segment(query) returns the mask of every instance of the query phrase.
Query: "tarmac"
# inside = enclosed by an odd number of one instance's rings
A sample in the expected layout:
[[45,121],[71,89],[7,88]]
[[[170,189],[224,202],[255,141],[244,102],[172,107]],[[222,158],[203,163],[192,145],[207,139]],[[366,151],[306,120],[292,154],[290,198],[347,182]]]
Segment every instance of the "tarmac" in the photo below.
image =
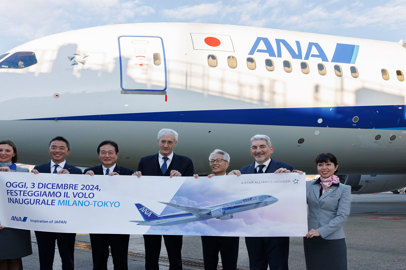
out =
[[[400,270],[406,269],[406,194],[379,193],[380,194],[352,195],[352,205],[351,214],[344,227],[346,234],[348,265],[348,269],[353,270],[381,269]],[[203,263],[200,237],[184,237],[182,253],[183,259],[183,266],[185,270],[203,269]],[[92,269],[92,261],[89,235],[77,235],[75,254],[75,270],[87,270]],[[144,269],[144,248],[142,235],[131,235],[130,240],[128,261],[129,269]],[[303,249],[302,238],[292,237],[290,241],[289,270],[305,270],[305,262]],[[32,232],[33,255],[23,258],[24,269],[33,270],[39,269],[37,246],[35,237]],[[249,263],[244,238],[240,238],[240,244],[238,264],[238,269],[249,269]],[[169,269],[169,264],[163,242],[160,260],[160,269]],[[58,251],[56,250],[54,266],[55,270],[62,269]],[[108,269],[113,269],[112,260],[110,256]],[[220,263],[218,269],[222,269]]]

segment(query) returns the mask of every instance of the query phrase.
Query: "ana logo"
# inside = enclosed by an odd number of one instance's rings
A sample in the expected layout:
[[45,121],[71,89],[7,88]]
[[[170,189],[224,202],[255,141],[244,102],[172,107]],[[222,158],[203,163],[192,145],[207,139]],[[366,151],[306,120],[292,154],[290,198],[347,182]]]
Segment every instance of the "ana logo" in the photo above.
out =
[[25,222],[27,221],[28,217],[11,216],[11,219],[12,221]]
[[140,212],[142,212],[149,217],[151,216],[151,211],[150,211],[144,207],[143,206],[140,210]]
[[319,43],[315,42],[310,42],[302,44],[299,40],[293,44],[283,39],[275,39],[272,44],[267,37],[257,37],[257,38],[248,54],[253,55],[257,53],[264,53],[271,57],[276,57],[281,58],[287,56],[282,53],[289,54],[292,59],[308,60],[311,58],[317,58],[323,62],[327,62],[355,64],[359,50],[359,45],[349,44],[337,43],[333,54],[330,58],[326,55],[325,51]]

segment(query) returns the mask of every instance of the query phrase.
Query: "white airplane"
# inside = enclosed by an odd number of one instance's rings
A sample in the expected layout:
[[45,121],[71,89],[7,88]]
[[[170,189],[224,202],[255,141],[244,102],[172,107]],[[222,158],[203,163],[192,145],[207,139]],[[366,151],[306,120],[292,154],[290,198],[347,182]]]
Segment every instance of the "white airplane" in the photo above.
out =
[[157,131],[164,127],[176,129],[180,134],[180,140],[175,152],[187,155],[193,159],[196,171],[201,174],[209,171],[207,157],[214,148],[220,148],[230,152],[232,159],[231,168],[238,168],[252,161],[249,152],[249,138],[255,134],[266,134],[271,137],[275,150],[273,156],[311,174],[315,172],[314,158],[318,153],[329,151],[338,156],[343,181],[353,186],[353,192],[364,193],[392,190],[406,185],[406,119],[405,100],[406,44],[353,38],[240,26],[184,23],[147,23],[104,26],[72,31],[40,38],[17,47],[0,56],[1,108],[0,122],[1,126],[0,138],[9,138],[17,143],[21,162],[35,164],[48,160],[47,145],[52,136],[62,135],[70,140],[72,147],[69,161],[80,166],[97,164],[96,146],[103,139],[115,139],[120,145],[120,163],[135,169],[140,157],[157,151],[156,140]]
[[196,221],[200,221],[214,218],[222,220],[232,219],[234,213],[242,212],[267,206],[278,201],[278,199],[269,195],[259,195],[238,200],[223,204],[201,208],[184,206],[172,203],[162,202],[162,203],[181,210],[185,212],[182,212],[165,215],[159,215],[140,203],[135,204],[144,221],[130,221],[135,222],[139,225],[156,226],[161,226],[172,225]]

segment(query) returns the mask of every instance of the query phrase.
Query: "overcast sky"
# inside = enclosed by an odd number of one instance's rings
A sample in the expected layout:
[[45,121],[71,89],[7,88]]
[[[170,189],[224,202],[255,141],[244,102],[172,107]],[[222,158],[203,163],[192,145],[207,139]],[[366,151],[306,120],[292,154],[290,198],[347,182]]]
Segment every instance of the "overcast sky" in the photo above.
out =
[[406,0],[255,0],[234,0],[230,1],[208,0],[204,1],[192,0],[59,0],[0,0],[0,54],[16,46],[33,39],[51,34],[69,30],[102,25],[122,23],[151,22],[195,22],[257,26],[271,28],[367,38],[399,42],[401,39],[406,40]]

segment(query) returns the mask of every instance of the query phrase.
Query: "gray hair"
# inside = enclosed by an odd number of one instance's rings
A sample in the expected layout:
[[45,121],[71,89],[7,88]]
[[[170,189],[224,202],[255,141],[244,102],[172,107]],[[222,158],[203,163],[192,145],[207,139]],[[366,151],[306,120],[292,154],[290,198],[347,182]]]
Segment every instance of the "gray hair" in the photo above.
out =
[[251,145],[254,141],[260,140],[262,140],[266,141],[267,144],[270,148],[272,145],[272,144],[269,136],[261,134],[257,134],[252,137],[251,137],[250,141]]
[[223,155],[225,160],[228,162],[230,162],[230,155],[226,152],[220,149],[216,149],[211,153],[210,153],[209,157],[209,161],[211,160],[213,155],[218,154],[219,154]]
[[159,142],[160,138],[161,140],[161,137],[166,136],[173,136],[176,142],[178,142],[178,134],[175,130],[171,129],[164,128],[162,129],[158,132],[157,138]]

